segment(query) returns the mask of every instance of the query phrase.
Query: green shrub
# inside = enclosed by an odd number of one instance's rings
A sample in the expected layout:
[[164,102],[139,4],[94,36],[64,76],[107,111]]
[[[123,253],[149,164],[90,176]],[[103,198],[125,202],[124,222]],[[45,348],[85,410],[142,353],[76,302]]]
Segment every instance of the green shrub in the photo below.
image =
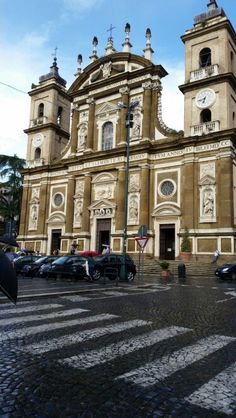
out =
[[164,270],[167,270],[169,266],[170,263],[166,261],[163,261],[159,262],[160,267]]
[[182,237],[181,248],[181,252],[191,252],[191,242],[189,236],[189,232],[187,227],[186,226]]

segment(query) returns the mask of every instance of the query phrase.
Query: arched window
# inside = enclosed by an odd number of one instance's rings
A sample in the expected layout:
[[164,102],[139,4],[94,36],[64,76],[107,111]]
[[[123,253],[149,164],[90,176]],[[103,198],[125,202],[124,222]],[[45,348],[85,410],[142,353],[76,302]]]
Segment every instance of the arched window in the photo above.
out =
[[108,150],[112,149],[113,145],[113,126],[112,122],[107,122],[103,125],[102,130],[102,150]]
[[35,151],[35,160],[39,160],[41,157],[41,149],[40,148],[36,148]]
[[59,124],[60,126],[62,119],[62,113],[63,109],[60,105],[58,108],[57,119],[57,124]]
[[44,104],[42,103],[40,103],[38,107],[38,116],[39,118],[44,116]]
[[205,109],[201,112],[200,117],[200,122],[202,123],[206,123],[211,121],[211,111],[209,109]]
[[211,50],[209,48],[205,48],[200,51],[199,60],[200,67],[206,67],[212,65],[211,58]]

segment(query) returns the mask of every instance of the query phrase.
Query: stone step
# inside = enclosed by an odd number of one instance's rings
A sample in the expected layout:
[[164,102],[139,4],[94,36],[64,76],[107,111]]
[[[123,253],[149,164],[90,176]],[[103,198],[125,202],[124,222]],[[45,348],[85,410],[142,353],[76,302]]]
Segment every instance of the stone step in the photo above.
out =
[[[185,265],[186,276],[198,276],[211,277],[215,277],[215,271],[217,267],[217,264],[213,264],[204,262],[204,263],[201,262],[191,261],[184,263],[180,260],[168,260],[169,264],[170,262],[169,269],[173,275],[178,276],[178,270],[180,263]],[[143,264],[143,271],[145,275],[151,275],[155,274],[160,275],[162,270],[159,264],[159,261],[155,259],[144,259]],[[139,261],[135,259],[136,266],[138,270],[139,268]],[[142,264],[141,264],[139,269],[142,269]]]

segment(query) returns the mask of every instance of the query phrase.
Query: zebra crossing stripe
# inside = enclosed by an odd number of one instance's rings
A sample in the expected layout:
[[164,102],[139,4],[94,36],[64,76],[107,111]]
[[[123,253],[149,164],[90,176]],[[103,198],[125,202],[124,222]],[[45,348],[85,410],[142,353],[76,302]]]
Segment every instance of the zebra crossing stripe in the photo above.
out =
[[219,414],[219,412],[229,415],[233,415],[236,416],[236,387],[235,383],[236,367],[236,362],[233,364],[207,383],[202,386],[188,397],[185,398],[185,400],[195,405],[199,406],[203,408],[216,410]]
[[[0,326],[7,325],[11,325],[19,323],[23,323],[37,321],[47,319],[52,319],[62,318],[68,316],[79,314],[84,312],[88,312],[88,310],[86,309],[77,308],[77,309],[64,310],[59,312],[52,312],[44,314],[35,315],[23,316],[15,318],[0,319]],[[61,307],[61,305],[58,306]]]
[[5,312],[6,308],[9,308],[10,307],[12,312],[14,313],[19,306],[20,305],[22,307],[26,305],[27,305],[31,304],[32,306],[32,301],[25,301],[23,302],[18,302],[16,306],[11,302],[12,303],[0,303],[0,312]]
[[131,294],[126,292],[111,291],[105,291],[101,293],[108,296],[127,296]]
[[43,332],[59,329],[67,328],[78,325],[82,325],[94,322],[113,319],[119,317],[117,315],[109,314],[101,314],[83,318],[79,318],[67,320],[68,321],[54,322],[49,324],[45,324],[31,327],[24,327],[20,329],[11,331],[1,331],[0,336],[0,343],[4,341],[17,338],[21,338],[37,334]]
[[90,340],[99,337],[110,334],[117,333],[133,328],[137,327],[151,324],[151,322],[140,320],[133,320],[131,321],[123,322],[110,325],[103,327],[91,329],[71,334],[57,338],[49,339],[41,343],[34,343],[23,347],[23,351],[26,351],[35,354],[39,354],[62,348],[62,347]]
[[104,351],[104,347],[98,350],[93,350],[82,354],[59,360],[59,363],[68,365],[78,369],[87,369],[110,361],[119,356],[122,356],[132,352],[155,344],[166,339],[185,333],[192,330],[186,328],[173,326],[148,333],[146,333],[140,336],[128,339],[106,346]]
[[[12,309],[5,309],[4,311],[0,310],[0,316],[2,316],[8,314],[15,314],[31,312],[49,309],[59,308],[63,306],[64,305],[58,304],[47,304],[43,305],[32,306],[20,307],[15,307]],[[11,319],[8,319],[8,324],[10,320],[11,322]],[[1,318],[0,320],[0,326],[1,324]]]
[[159,360],[147,364],[132,371],[119,376],[115,379],[123,379],[130,381],[143,387],[147,387],[154,384],[158,381],[162,380],[181,369],[182,369],[196,362],[227,345],[236,339],[236,338],[225,336],[214,335],[203,339],[194,344],[174,352],[172,354],[165,356]]
[[70,302],[81,302],[90,300],[93,298],[77,295],[68,295],[60,297],[60,299],[72,301]]

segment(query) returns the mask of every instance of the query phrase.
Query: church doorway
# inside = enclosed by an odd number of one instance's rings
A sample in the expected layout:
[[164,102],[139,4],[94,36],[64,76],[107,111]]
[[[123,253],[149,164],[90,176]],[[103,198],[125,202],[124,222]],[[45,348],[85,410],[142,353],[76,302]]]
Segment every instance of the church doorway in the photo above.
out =
[[160,225],[160,259],[170,260],[174,260],[175,258],[175,225],[173,224],[169,224],[165,225]]
[[51,243],[51,254],[53,254],[53,251],[56,250],[60,250],[61,231],[61,229],[54,229],[56,230],[52,230]]
[[101,254],[106,245],[110,245],[111,222],[111,219],[97,219],[97,224],[96,243],[96,251],[100,252]]

